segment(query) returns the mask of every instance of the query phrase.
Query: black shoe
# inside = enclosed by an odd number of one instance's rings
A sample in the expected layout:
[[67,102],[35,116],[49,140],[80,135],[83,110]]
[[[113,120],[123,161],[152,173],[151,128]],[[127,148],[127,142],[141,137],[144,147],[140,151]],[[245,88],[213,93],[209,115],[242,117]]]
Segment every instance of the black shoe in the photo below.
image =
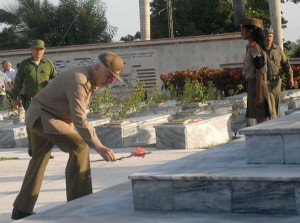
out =
[[50,155],[50,159],[54,159],[54,156]]
[[28,154],[31,158],[32,156],[32,151],[30,150],[28,150]]
[[11,219],[16,220],[17,220],[27,217],[31,215],[33,215],[36,213],[34,212],[26,213],[19,210],[15,208],[13,208]]

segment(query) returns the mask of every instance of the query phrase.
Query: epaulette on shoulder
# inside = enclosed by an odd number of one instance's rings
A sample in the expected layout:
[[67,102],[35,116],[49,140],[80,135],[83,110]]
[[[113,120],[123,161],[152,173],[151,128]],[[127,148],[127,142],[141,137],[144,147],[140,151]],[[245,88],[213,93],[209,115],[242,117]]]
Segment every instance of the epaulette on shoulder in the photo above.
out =
[[91,92],[92,87],[91,82],[88,80],[85,85],[86,85],[86,86],[89,92],[90,90]]

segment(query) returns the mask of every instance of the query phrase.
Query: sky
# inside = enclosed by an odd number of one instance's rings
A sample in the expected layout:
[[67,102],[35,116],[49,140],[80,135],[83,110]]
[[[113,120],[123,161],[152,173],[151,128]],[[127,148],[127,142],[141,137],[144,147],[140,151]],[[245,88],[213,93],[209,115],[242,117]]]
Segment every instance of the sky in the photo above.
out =
[[[117,27],[118,29],[117,35],[114,37],[114,41],[118,41],[122,36],[133,35],[140,30],[140,25],[139,4],[139,0],[102,0],[106,5],[106,16],[110,25]],[[300,39],[300,3],[296,4],[290,2],[282,4],[282,9],[284,18],[288,21],[287,28],[283,30],[282,34],[285,41],[290,40],[288,41],[296,42],[296,40]],[[6,6],[17,2],[17,0],[0,0],[0,9]],[[57,4],[59,0],[50,0],[50,2]]]

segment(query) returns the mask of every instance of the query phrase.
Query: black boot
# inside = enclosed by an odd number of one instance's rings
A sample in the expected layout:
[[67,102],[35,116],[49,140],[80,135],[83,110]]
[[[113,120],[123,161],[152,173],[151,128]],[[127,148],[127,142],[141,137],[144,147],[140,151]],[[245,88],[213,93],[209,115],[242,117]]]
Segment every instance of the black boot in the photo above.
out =
[[13,208],[11,219],[16,220],[18,220],[29,216],[35,214],[35,212],[26,213],[19,210],[15,208]]
[[30,149],[28,149],[28,154],[31,158],[32,156],[32,150]]

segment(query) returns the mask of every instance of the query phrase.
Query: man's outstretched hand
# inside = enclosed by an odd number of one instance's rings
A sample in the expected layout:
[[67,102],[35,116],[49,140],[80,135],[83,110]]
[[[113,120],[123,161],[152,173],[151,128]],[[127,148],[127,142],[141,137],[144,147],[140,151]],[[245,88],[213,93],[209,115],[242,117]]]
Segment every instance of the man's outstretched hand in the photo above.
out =
[[105,146],[103,146],[99,147],[95,148],[95,149],[101,156],[104,160],[108,162],[112,162],[116,161],[116,160],[113,150]]

